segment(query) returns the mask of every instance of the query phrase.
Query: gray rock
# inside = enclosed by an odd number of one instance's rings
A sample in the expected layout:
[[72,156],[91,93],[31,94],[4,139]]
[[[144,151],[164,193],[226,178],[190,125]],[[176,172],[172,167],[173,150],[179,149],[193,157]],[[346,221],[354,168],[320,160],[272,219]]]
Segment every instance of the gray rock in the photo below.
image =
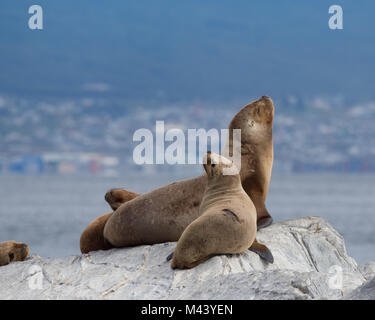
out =
[[364,276],[367,280],[369,280],[375,277],[375,262],[370,262],[363,266],[360,266],[360,270],[361,270]]
[[351,293],[345,296],[343,300],[375,300],[375,277],[371,278],[373,279],[366,281],[363,285],[356,289]]
[[258,232],[257,239],[269,247],[274,257],[274,264],[267,264],[254,253],[249,251],[242,254],[215,256],[194,269],[172,271],[166,258],[175,248],[176,243],[169,243],[93,252],[85,255],[43,259],[36,255],[24,262],[17,262],[0,268],[0,299],[342,299],[365,282],[365,278],[354,260],[347,255],[343,239],[326,221],[318,217],[308,217],[280,222]]

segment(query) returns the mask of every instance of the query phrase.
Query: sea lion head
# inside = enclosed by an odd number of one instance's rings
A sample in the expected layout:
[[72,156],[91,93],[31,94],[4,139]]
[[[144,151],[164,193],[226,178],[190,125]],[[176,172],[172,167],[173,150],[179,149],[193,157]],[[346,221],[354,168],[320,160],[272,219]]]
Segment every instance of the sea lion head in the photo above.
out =
[[129,191],[117,188],[116,189],[112,189],[108,191],[105,195],[105,199],[114,211],[118,208],[124,203],[134,198],[137,194]]
[[[259,99],[250,103],[242,108],[233,118],[229,124],[228,137],[227,141],[222,153],[226,157],[231,158],[235,155],[237,160],[240,153],[241,158],[241,165],[236,164],[240,169],[241,178],[244,189],[251,197],[256,184],[257,190],[263,195],[267,194],[268,184],[270,179],[273,161],[273,142],[272,135],[274,112],[274,105],[272,100],[269,96],[264,96]],[[235,129],[240,129],[240,135],[235,135]],[[253,178],[256,174],[256,179]]]
[[241,129],[241,142],[255,142],[258,140],[265,140],[265,138],[272,137],[272,126],[274,115],[274,106],[273,102],[271,98],[267,96],[264,96],[259,99],[250,103],[242,108],[233,118],[230,123],[229,128],[231,132],[234,129]]
[[208,151],[204,157],[203,160],[203,165],[207,175],[210,179],[220,177],[224,175],[230,175],[232,170],[235,172],[239,172],[238,171],[232,161],[223,156],[210,151]]
[[8,241],[0,243],[0,266],[2,266],[14,261],[22,261],[26,259],[29,253],[29,248],[27,244],[26,243],[11,241]]

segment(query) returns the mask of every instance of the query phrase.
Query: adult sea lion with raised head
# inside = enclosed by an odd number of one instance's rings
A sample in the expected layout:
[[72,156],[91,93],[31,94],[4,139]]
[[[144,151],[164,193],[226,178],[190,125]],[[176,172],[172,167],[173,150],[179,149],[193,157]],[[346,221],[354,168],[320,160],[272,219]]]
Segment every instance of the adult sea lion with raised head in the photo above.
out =
[[[199,217],[199,208],[207,183],[207,178],[205,174],[195,178],[172,183],[136,197],[120,206],[106,221],[104,229],[104,238],[112,247],[119,247],[177,241],[187,226]],[[274,106],[271,98],[265,96],[245,106],[234,116],[229,125],[229,147],[223,150],[232,150],[233,141],[232,134],[234,129],[241,129],[241,162],[240,177],[243,188],[250,197],[256,208],[258,229],[268,226],[272,223],[272,219],[265,206],[265,202],[271,175],[273,160],[273,152],[272,131],[274,112]]]
[[[225,175],[224,168],[230,169],[234,169],[235,165],[229,160],[223,156],[208,152],[205,157],[204,166],[207,177],[207,184],[200,207],[200,216],[189,225],[184,231],[179,239],[173,255],[171,266],[174,269],[178,268],[180,269],[191,268],[196,266],[215,255],[222,254],[236,254],[241,253],[250,248],[256,238],[257,224],[257,214],[256,209],[248,194],[244,191],[239,174],[234,173]],[[273,258],[271,253],[267,247],[258,243],[262,247],[263,255],[269,262],[273,263]]]

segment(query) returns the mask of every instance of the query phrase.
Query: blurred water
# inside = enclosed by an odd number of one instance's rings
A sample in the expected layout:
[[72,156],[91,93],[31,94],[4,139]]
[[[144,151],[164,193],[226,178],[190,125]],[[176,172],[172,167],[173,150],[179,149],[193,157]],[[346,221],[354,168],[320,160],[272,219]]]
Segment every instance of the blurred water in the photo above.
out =
[[[111,210],[104,200],[104,194],[110,187],[125,187],[136,192],[145,192],[166,183],[189,177],[163,174],[131,175],[121,178],[89,177],[0,177],[0,241],[11,240],[23,241],[29,244],[32,252],[45,257],[50,257],[79,254],[79,239],[82,231],[90,221]],[[267,203],[268,208],[276,221],[313,215],[325,217],[345,238],[348,253],[362,264],[375,259],[375,176],[352,175],[316,174],[314,175],[301,175],[273,176],[270,187]]]

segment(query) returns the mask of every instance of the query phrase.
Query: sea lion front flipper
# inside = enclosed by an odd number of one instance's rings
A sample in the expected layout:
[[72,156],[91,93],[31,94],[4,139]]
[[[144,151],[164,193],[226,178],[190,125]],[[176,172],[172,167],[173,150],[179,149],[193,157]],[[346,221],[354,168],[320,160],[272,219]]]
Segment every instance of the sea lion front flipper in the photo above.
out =
[[110,189],[105,195],[105,199],[110,206],[113,210],[114,211],[118,209],[121,205],[139,196],[140,196],[140,194],[127,190],[123,189],[115,188],[114,189]]
[[257,254],[263,259],[270,263],[273,263],[274,261],[273,255],[272,254],[270,250],[264,245],[260,243],[255,239],[253,243],[249,249],[247,249]]
[[257,224],[257,230],[261,230],[259,229],[265,228],[269,226],[273,223],[273,218],[270,216],[264,216],[266,217],[262,217],[258,219]]
[[173,257],[174,252],[173,252],[167,256],[166,261],[170,261]]

